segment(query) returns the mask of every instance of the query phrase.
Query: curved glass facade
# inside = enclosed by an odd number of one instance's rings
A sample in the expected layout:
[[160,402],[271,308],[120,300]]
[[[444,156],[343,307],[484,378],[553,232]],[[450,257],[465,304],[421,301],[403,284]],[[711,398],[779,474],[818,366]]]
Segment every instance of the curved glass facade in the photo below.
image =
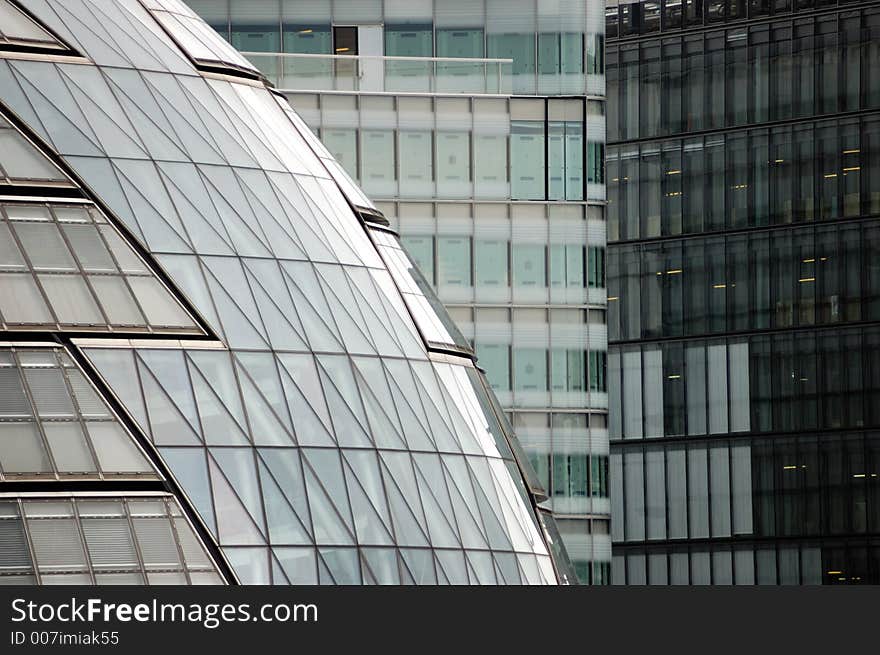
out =
[[[536,497],[544,494],[476,367],[469,346],[441,327],[449,321],[411,263],[379,251],[399,249],[397,235],[363,220],[371,208],[303,127],[285,100],[262,83],[254,69],[177,0],[66,3],[53,1],[21,4],[76,52],[68,59],[0,58],[0,102],[13,130],[52,160],[90,207],[74,238],[59,209],[40,205],[32,224],[58,237],[40,264],[11,212],[5,214],[32,285],[36,280],[54,320],[37,321],[33,330],[62,340],[84,376],[105,396],[160,478],[151,483],[157,493],[173,493],[163,510],[165,531],[182,509],[209,551],[211,578],[187,554],[193,536],[179,537],[174,581],[266,583],[558,583],[570,574],[555,567],[548,544],[549,519],[538,511]],[[96,513],[129,518],[135,532],[114,531],[113,539],[139,542],[139,515],[121,480],[111,489],[123,498],[111,508],[68,503],[51,511],[83,522],[88,560],[57,564],[86,582],[102,583],[100,548],[94,552],[84,523]],[[76,330],[62,331],[62,297],[54,303],[48,279],[78,284],[98,299],[94,320],[76,315]],[[102,476],[128,470],[121,448],[95,427],[75,394],[80,412],[70,424],[85,428]],[[67,453],[74,444],[44,422],[38,403],[30,443]],[[28,175],[0,182],[0,195],[42,195],[47,183]],[[127,581],[151,582],[151,555],[141,548],[137,564],[126,565]],[[123,308],[123,290],[146,320],[120,322],[110,316]],[[13,330],[25,301],[17,294],[2,310],[6,327]],[[36,530],[28,502],[8,515],[27,519],[15,530]],[[57,490],[69,490],[57,464],[35,472],[55,475]],[[140,276],[126,270],[114,251],[144,265]],[[95,223],[105,220],[117,251]],[[43,566],[40,552],[20,574]],[[108,269],[93,273],[102,255]]]

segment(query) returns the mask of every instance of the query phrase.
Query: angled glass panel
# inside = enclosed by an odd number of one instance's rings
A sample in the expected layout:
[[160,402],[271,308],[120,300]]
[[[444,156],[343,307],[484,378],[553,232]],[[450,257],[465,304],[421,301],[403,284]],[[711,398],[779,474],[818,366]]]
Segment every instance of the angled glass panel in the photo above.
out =
[[145,4],[156,19],[172,36],[191,59],[200,64],[228,66],[257,75],[259,71],[185,5],[177,0],[164,0],[160,2],[151,0]]
[[[3,557],[0,567],[0,582],[26,584],[143,584],[146,578],[150,585],[170,582],[144,574],[157,567],[176,584],[196,583],[196,576],[210,576],[215,584],[222,583],[213,561],[185,518],[175,500],[169,496],[110,497],[82,494],[66,499],[36,497],[0,503],[0,549]],[[187,554],[184,562],[178,555],[181,551]],[[33,555],[25,549],[29,541]]]
[[371,230],[372,235],[398,290],[402,295],[425,341],[430,345],[472,352],[470,345],[455,325],[445,308],[419,270],[402,247],[398,239],[390,233],[378,230]]
[[54,49],[65,49],[67,48],[45,29],[7,0],[0,0],[0,47],[17,45],[22,46],[37,46]]
[[156,479],[160,476],[138,447],[134,439],[117,420],[97,391],[60,348],[0,348],[0,475],[0,479],[44,478],[57,479],[109,476],[120,476]]
[[0,184],[21,184],[36,183],[67,186],[71,186],[71,182],[59,169],[13,126],[0,115]]
[[0,319],[7,329],[44,323],[58,330],[169,331],[197,334],[202,332],[181,304],[158,280],[148,266],[94,205],[86,204],[0,202],[0,236],[7,239],[0,256]]

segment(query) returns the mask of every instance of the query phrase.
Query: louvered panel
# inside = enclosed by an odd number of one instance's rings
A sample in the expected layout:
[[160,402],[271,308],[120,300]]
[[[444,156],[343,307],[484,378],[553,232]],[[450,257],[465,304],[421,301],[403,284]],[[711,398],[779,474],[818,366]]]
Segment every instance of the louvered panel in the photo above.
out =
[[94,568],[139,568],[132,537],[127,518],[86,518],[81,521],[90,559]]
[[17,517],[0,519],[0,570],[27,568],[31,568],[32,564],[21,519]]
[[28,528],[33,544],[36,559],[40,570],[77,570],[86,568],[85,553],[75,519],[71,518],[53,518],[51,519],[29,519]]
[[181,566],[178,549],[173,536],[170,523],[168,518],[133,518],[138,544],[145,566],[155,568],[175,568]]

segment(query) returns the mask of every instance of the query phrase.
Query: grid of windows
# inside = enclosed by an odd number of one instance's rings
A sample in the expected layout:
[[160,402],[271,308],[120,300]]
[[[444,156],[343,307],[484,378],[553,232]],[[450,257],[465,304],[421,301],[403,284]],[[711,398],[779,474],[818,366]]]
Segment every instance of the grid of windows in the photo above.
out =
[[[877,294],[878,136],[876,69],[880,7],[877,3],[785,2],[649,2],[620,4],[608,10],[609,123],[608,372],[615,581],[622,584],[850,584],[880,581],[873,541],[877,536],[876,428],[878,332]],[[678,29],[760,18],[724,29]]]
[[616,247],[609,271],[609,325],[620,340],[673,337],[752,330],[827,325],[880,319],[880,270],[876,255],[880,246],[880,224],[876,219],[848,222],[682,240]]
[[810,18],[767,23],[749,27],[661,40],[647,40],[608,47],[608,73],[609,131],[621,140],[650,138],[687,132],[869,109],[880,107],[880,86],[877,67],[880,50],[880,8],[859,10]]
[[880,121],[875,114],[859,118],[807,122],[658,142],[611,146],[608,159],[609,241],[628,240],[858,217],[880,213]]
[[289,98],[332,155],[374,198],[411,198],[562,200],[604,199],[604,115],[601,102],[594,100],[585,101],[581,98],[524,99],[384,96],[290,93]]
[[853,0],[622,0],[606,7],[606,33],[609,38],[654,34],[658,32],[673,32],[677,30],[703,26],[714,27],[729,21],[736,21],[748,18],[765,18],[771,16],[799,16],[814,9],[834,8],[849,9],[857,4]]

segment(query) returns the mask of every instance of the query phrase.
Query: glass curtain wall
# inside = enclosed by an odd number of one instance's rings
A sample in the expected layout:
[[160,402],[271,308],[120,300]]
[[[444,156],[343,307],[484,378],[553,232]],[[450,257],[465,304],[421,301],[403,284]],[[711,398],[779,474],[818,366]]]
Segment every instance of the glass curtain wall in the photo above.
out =
[[880,112],[875,86],[880,2],[740,2],[621,2],[607,8],[608,122],[608,387],[614,583],[624,584],[880,584],[880,501],[876,361],[880,355],[880,304],[878,300]]

